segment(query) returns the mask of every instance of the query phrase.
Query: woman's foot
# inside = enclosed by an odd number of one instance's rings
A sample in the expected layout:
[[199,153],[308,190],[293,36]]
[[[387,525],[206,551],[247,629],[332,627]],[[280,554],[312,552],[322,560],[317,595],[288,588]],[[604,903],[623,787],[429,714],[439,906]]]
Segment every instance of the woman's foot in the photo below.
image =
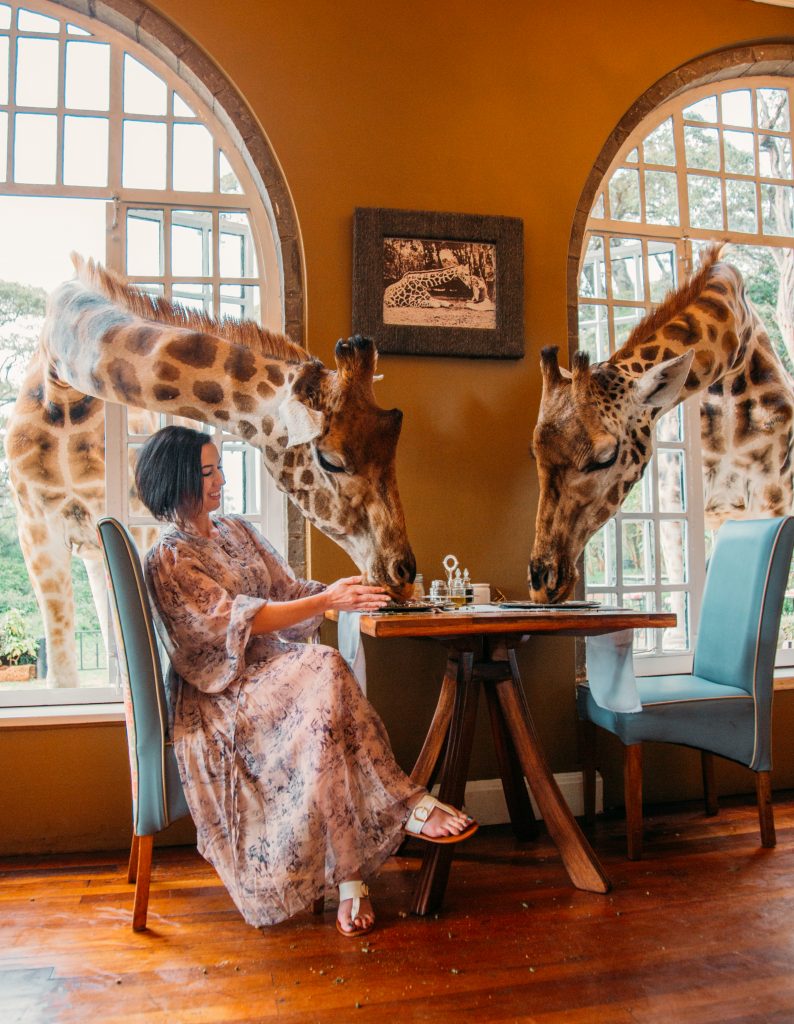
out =
[[420,796],[411,806],[411,812],[405,826],[407,832],[431,842],[442,843],[452,843],[460,841],[474,834],[478,827],[477,823],[462,811],[436,800],[428,792]]
[[336,926],[338,931],[346,937],[354,937],[367,934],[372,930],[375,920],[374,911],[369,896],[369,889],[361,880],[340,883],[339,890],[340,901],[338,910]]

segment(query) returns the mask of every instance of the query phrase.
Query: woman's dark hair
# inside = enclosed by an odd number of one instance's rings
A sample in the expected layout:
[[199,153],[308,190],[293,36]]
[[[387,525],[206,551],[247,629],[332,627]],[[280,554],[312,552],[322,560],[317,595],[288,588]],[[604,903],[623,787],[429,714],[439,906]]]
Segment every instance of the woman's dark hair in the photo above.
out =
[[135,482],[139,497],[156,519],[173,522],[199,511],[202,502],[203,484],[201,468],[201,449],[213,441],[208,434],[186,427],[170,425],[155,433],[144,445],[138,455],[135,471]]

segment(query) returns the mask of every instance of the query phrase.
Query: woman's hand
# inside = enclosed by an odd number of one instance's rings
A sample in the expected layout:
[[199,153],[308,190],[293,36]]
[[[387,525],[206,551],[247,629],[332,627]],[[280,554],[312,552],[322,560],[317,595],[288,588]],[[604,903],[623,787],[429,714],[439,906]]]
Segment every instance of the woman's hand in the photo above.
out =
[[389,602],[390,598],[384,587],[365,584],[361,575],[340,579],[328,585],[323,594],[327,602],[327,608],[342,611],[376,611]]

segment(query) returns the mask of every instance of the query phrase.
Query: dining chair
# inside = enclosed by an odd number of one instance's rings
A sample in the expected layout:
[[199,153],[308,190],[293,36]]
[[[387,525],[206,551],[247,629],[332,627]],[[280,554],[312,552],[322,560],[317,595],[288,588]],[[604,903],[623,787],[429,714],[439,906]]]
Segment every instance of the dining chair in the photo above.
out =
[[111,605],[123,691],[132,787],[133,835],[128,870],[128,881],[135,883],[132,927],[135,932],[146,928],[154,835],[171,823],[189,814],[168,729],[168,716],[160,656],[140,560],[134,541],[125,526],[112,516],[98,520],[98,536],[103,553],[112,600]]
[[771,795],[771,720],[774,666],[779,626],[794,544],[794,516],[726,522],[719,530],[707,572],[691,674],[643,677],[636,680],[642,710],[632,713],[618,713],[597,705],[589,684],[578,684],[576,694],[578,715],[582,723],[585,813],[591,821],[594,817],[596,725],[616,735],[624,745],[624,789],[629,860],[642,857],[642,742],[651,741],[680,744],[700,750],[707,815],[718,811],[713,758],[715,754],[749,767],[755,774],[761,841],[763,847],[774,847],[776,840]]

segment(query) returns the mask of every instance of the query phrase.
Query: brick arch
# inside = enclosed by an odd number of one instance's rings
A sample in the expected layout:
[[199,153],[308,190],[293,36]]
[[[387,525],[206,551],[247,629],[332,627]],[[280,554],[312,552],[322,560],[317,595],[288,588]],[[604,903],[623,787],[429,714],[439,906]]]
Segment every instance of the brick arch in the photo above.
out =
[[758,76],[794,77],[794,40],[764,40],[725,48],[705,54],[676,68],[661,78],[636,100],[619,121],[607,140],[595,161],[577,203],[569,242],[567,262],[567,316],[569,356],[578,348],[578,278],[586,226],[596,195],[621,147],[643,120],[664,103],[694,88],[723,81]]
[[[284,301],[284,331],[303,345],[305,334],[305,266],[297,216],[289,188],[274,152],[242,95],[215,62],[174,23],[152,9],[142,0],[54,0],[59,5],[109,27],[144,47],[160,60],[204,102],[226,131],[248,169],[270,222],[279,261]],[[307,522],[293,502],[287,502],[288,543],[287,558],[294,571],[300,576],[307,576]]]

